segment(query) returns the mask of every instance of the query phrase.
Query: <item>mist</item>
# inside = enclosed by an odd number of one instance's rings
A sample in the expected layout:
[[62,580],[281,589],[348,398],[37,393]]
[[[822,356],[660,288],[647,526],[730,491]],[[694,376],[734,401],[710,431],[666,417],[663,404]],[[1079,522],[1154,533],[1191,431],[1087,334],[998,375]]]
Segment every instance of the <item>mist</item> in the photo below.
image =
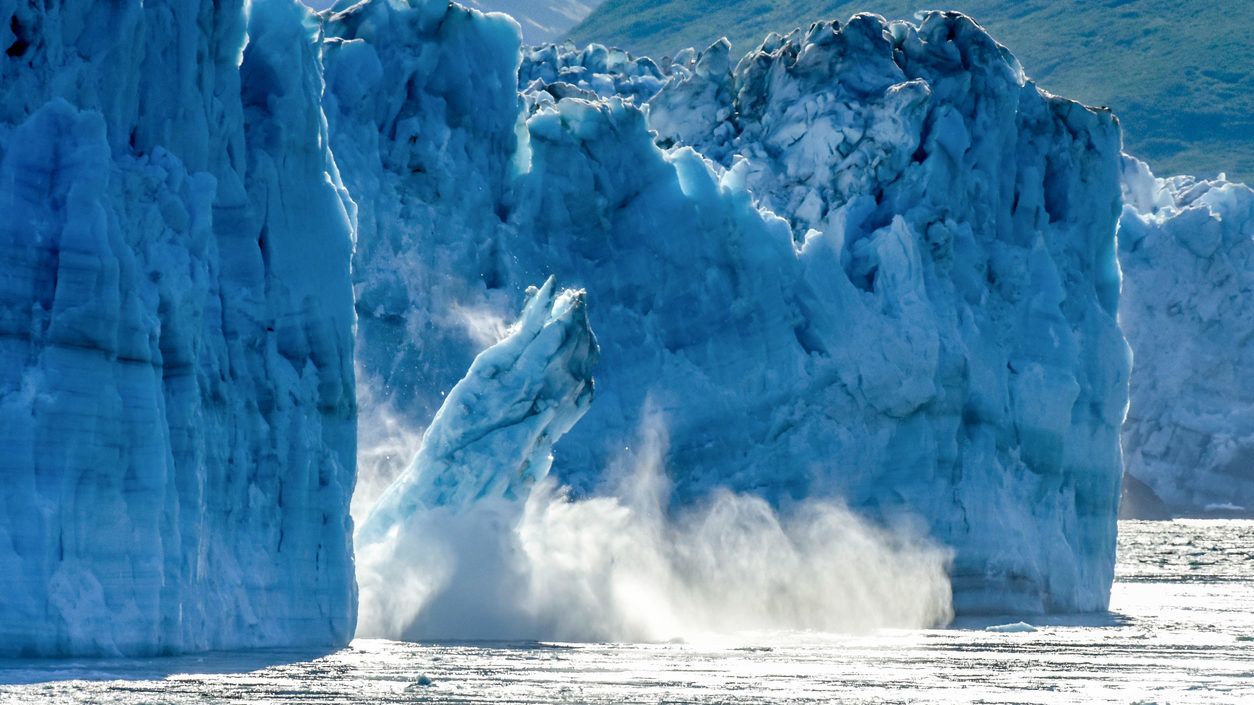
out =
[[524,500],[483,499],[466,508],[439,507],[419,512],[376,543],[357,547],[360,610],[358,636],[421,641],[498,639],[588,642],[654,642],[699,639],[768,630],[865,632],[881,628],[919,628],[946,624],[952,617],[948,550],[929,540],[909,520],[886,526],[869,522],[834,500],[809,500],[780,513],[761,498],[719,490],[698,505],[676,511],[669,509],[670,484],[664,471],[666,436],[660,421],[652,419],[641,432],[641,442],[608,471],[617,481],[601,496],[575,499],[551,477],[535,484]]
[[367,373],[358,364],[355,377],[359,380],[357,395],[359,412],[358,425],[357,479],[350,505],[350,512],[355,524],[360,525],[380,496],[412,461],[421,444],[423,429],[412,427],[404,418],[374,392]]

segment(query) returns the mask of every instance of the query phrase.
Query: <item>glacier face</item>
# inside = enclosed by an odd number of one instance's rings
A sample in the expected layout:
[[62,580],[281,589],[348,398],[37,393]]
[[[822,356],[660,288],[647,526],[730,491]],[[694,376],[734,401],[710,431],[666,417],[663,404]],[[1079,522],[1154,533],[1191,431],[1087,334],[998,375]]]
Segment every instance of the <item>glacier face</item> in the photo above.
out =
[[[720,45],[662,66],[602,49],[521,52],[517,24],[439,1],[339,3],[316,22],[293,2],[0,3],[0,257],[0,440],[5,448],[0,540],[0,654],[158,653],[214,648],[343,643],[356,620],[350,516],[357,420],[353,365],[380,408],[429,429],[423,456],[379,509],[382,528],[395,527],[414,506],[520,494],[513,483],[552,473],[579,492],[593,492],[651,413],[665,421],[675,506],[692,507],[720,489],[763,496],[783,509],[814,497],[838,497],[872,519],[914,514],[954,553],[954,599],[962,611],[1099,609],[1106,604],[1111,575],[1128,358],[1113,318],[1119,293],[1113,234],[1119,199],[1118,132],[1110,115],[1039,93],[1007,52],[964,17],[933,13],[919,27],[862,16],[768,41],[736,65]],[[522,418],[476,441],[477,408],[511,398]],[[506,326],[529,284],[550,278],[586,290],[585,299],[540,288],[517,329]],[[588,405],[589,321],[601,338],[597,403]],[[504,353],[544,349],[512,376]]]
[[1119,320],[1135,353],[1130,409],[1125,434],[1128,472],[1153,490],[1173,511],[1189,514],[1212,512],[1254,512],[1254,376],[1248,372],[1254,367],[1254,189],[1222,179],[1207,180],[1190,177],[1155,178],[1144,163],[1125,157],[1123,172],[1125,204],[1119,227],[1120,260],[1125,274]]
[[[768,40],[735,66],[723,46],[658,67],[593,49],[577,57],[530,52],[522,63],[525,93],[519,97],[519,38],[509,22],[440,3],[399,4],[342,4],[326,18],[327,111],[333,151],[359,208],[355,262],[361,383],[382,391],[384,404],[424,426],[478,349],[491,342],[527,284],[550,275],[587,291],[590,319],[602,345],[597,402],[555,448],[554,474],[579,490],[594,491],[611,454],[628,445],[646,407],[666,418],[676,504],[692,503],[719,487],[760,494],[783,506],[810,496],[840,496],[868,516],[916,513],[956,554],[952,577],[960,611],[1103,609],[1111,580],[1121,460],[1118,438],[1127,400],[1128,351],[1115,323],[1119,284],[1114,232],[1119,210],[1119,135],[1111,115],[1038,92],[1007,52],[961,15],[930,14],[919,27],[863,16]],[[640,105],[665,76],[666,84],[646,107]]]
[[291,3],[199,2],[63,2],[44,5],[4,0],[0,7],[0,254],[0,499],[0,654],[152,654],[194,650],[345,643],[354,631],[356,601],[348,504],[354,481],[355,413],[350,207],[329,153],[319,103],[322,84],[308,12]]
[[[1126,155],[1123,173],[1124,212],[1120,220],[1124,242],[1138,242],[1150,232],[1167,231],[1148,248],[1122,247],[1125,289],[1134,293],[1120,305],[1123,326],[1139,352],[1131,378],[1132,406],[1123,434],[1129,489],[1123,508],[1131,518],[1165,518],[1173,511],[1187,515],[1249,512],[1250,395],[1236,370],[1245,358],[1249,317],[1244,313],[1248,228],[1246,188],[1221,178],[1210,181],[1184,176],[1158,180]],[[527,48],[523,55],[522,84],[542,78],[526,92],[535,101],[550,102],[553,96],[625,96],[650,109],[650,123],[664,145],[691,143],[729,165],[747,155],[751,159],[741,167],[754,191],[801,232],[820,224],[834,202],[845,202],[849,185],[832,180],[848,173],[832,166],[846,160],[875,159],[859,136],[872,121],[859,126],[845,106],[834,112],[822,105],[841,94],[828,83],[816,93],[794,92],[766,111],[734,96],[746,80],[781,81],[779,74],[751,79],[731,77],[728,47],[720,42],[701,54],[687,49],[661,64],[594,45],[577,51],[572,45]],[[828,113],[810,121],[803,139],[778,129],[793,125],[787,115],[817,110]],[[1220,238],[1226,244],[1200,255],[1187,242],[1195,231],[1204,239]],[[821,151],[834,145],[840,156],[825,163],[807,163],[817,139]],[[785,39],[775,34],[758,51],[764,57],[779,51]],[[858,66],[844,65],[839,70],[843,84],[856,81]],[[1164,348],[1158,341],[1166,328],[1184,345]],[[1160,291],[1174,291],[1172,302],[1163,305]],[[672,84],[658,97],[660,76]],[[745,77],[764,70],[745,66]],[[1137,477],[1154,478],[1150,487]],[[787,102],[805,96],[800,106]]]

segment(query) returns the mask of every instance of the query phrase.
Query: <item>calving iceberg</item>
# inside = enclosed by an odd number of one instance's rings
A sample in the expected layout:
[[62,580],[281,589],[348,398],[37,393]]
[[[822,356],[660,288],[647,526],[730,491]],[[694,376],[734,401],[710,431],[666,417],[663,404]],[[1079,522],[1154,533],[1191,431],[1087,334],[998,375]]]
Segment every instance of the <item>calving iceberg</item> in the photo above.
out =
[[1125,274],[1120,320],[1136,355],[1125,440],[1129,474],[1148,485],[1172,509],[1180,513],[1254,512],[1254,373],[1254,250],[1254,190],[1239,183],[1183,177],[1156,179],[1142,162],[1126,157],[1124,167],[1125,206],[1119,229],[1120,260]]
[[321,79],[309,14],[291,3],[201,2],[33,2],[0,1],[0,305],[0,654],[152,654],[216,648],[343,643],[354,633],[355,601],[348,502],[353,486],[355,436],[349,201],[335,174],[319,106]]
[[520,320],[503,339],[479,354],[426,430],[416,458],[377,502],[355,536],[361,591],[361,635],[395,638],[462,638],[656,641],[697,636],[720,630],[773,629],[867,630],[882,627],[924,627],[948,622],[952,617],[947,550],[919,537],[912,526],[874,527],[836,503],[808,499],[779,514],[759,497],[720,491],[695,506],[667,510],[669,487],[662,468],[666,432],[654,409],[646,417],[633,449],[616,462],[614,485],[596,497],[573,499],[549,477],[554,445],[592,406],[592,373],[598,354],[580,292],[557,292],[552,277],[541,289],[530,289]]
[[[344,2],[325,16],[326,111],[343,180],[358,204],[359,245],[355,257],[361,379],[416,426],[425,426],[479,348],[492,340],[528,283],[550,275],[587,291],[590,320],[601,344],[597,402],[556,446],[553,473],[579,491],[600,487],[614,454],[630,446],[648,408],[666,419],[669,443],[664,463],[675,479],[674,505],[692,504],[718,487],[758,494],[781,506],[809,497],[838,496],[869,516],[919,515],[933,536],[954,549],[954,601],[962,610],[1085,610],[1105,607],[1111,580],[1121,461],[1118,436],[1127,401],[1128,352],[1115,323],[1119,286],[1114,233],[1120,206],[1118,130],[1111,115],[1037,91],[1008,52],[962,15],[932,13],[917,27],[865,15],[768,40],[735,65],[721,45],[661,67],[607,53],[528,52],[520,97],[518,36],[508,20],[441,3]],[[643,106],[662,75],[667,84]]]
[[592,370],[599,356],[596,341],[589,327],[582,292],[557,290],[552,277],[540,289],[530,288],[520,319],[508,336],[476,357],[465,378],[455,386],[424,436],[419,453],[407,470],[378,501],[356,535],[358,546],[377,543],[420,510],[441,507],[463,508],[486,498],[520,499],[526,496],[531,486],[549,475],[553,445],[586,413],[593,395]]
[[[417,455],[375,503],[355,535],[361,586],[361,633],[366,636],[445,638],[509,638],[499,620],[485,633],[472,631],[485,615],[502,610],[526,589],[520,574],[489,574],[490,569],[516,569],[513,525],[518,522],[523,502],[549,474],[554,444],[587,412],[593,396],[592,374],[599,350],[589,325],[582,291],[559,291],[551,277],[539,288],[530,288],[520,318],[504,338],[476,356],[464,378],[455,385],[425,433]],[[433,618],[461,626],[450,632],[422,633],[420,618],[429,623]],[[473,578],[458,578],[471,570]],[[465,614],[455,608],[470,605]]]

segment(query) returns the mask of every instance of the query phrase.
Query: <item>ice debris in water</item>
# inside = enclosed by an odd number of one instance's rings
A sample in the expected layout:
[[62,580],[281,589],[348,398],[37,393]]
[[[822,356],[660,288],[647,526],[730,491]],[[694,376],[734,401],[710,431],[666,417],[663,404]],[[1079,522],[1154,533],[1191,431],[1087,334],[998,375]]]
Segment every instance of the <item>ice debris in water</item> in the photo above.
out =
[[1025,622],[1018,622],[986,627],[986,631],[1004,633],[1030,633],[1038,631],[1036,627]]

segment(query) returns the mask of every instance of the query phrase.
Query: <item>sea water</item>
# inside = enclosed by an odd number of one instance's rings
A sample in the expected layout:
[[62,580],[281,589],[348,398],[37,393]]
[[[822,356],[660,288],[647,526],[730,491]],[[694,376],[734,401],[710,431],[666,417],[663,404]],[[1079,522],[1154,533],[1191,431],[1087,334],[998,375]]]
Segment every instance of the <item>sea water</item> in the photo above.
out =
[[363,639],[329,655],[294,652],[228,653],[161,659],[0,661],[0,703],[104,703],[124,705],[158,703],[612,703],[999,702],[1254,703],[1254,521],[1121,522],[1117,574],[1109,613],[1102,615],[965,619],[946,629],[843,635],[816,633],[735,633],[661,644],[462,643],[417,644]]

